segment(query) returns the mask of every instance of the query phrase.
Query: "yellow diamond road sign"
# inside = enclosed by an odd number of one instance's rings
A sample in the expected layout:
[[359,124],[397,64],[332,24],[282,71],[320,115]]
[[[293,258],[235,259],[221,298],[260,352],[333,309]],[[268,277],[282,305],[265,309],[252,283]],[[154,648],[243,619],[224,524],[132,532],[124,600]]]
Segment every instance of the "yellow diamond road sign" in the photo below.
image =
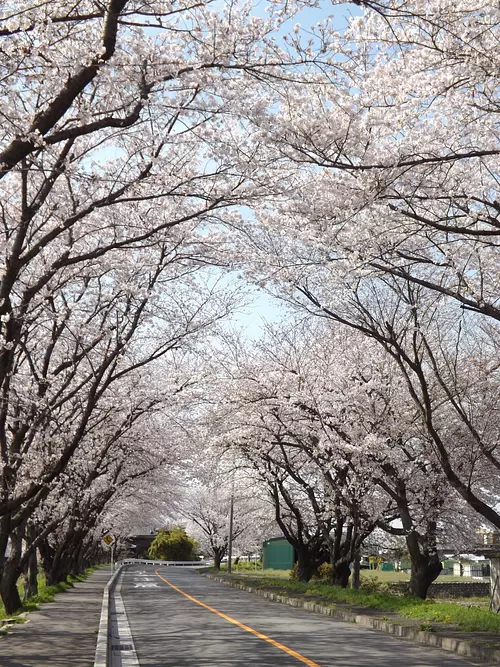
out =
[[108,534],[104,536],[102,541],[103,541],[104,544],[109,547],[110,546],[115,542],[115,539],[113,535],[109,534]]

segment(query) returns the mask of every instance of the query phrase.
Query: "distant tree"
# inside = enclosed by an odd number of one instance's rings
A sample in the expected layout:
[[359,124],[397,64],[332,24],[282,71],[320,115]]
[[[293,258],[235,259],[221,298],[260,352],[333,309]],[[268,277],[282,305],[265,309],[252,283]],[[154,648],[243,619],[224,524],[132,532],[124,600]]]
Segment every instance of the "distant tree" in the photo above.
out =
[[174,526],[170,528],[161,529],[151,545],[147,553],[148,557],[156,560],[189,561],[193,561],[198,560],[198,543],[186,533],[184,526]]

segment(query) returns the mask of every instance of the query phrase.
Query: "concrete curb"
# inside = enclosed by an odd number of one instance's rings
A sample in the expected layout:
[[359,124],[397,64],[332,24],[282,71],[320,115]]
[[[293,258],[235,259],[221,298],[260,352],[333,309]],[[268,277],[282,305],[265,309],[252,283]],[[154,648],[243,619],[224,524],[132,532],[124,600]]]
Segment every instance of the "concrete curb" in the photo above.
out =
[[117,578],[124,564],[120,564],[116,569],[112,576],[104,588],[99,627],[94,663],[94,667],[108,667],[109,645],[109,611],[110,595],[116,583]]
[[213,580],[241,590],[255,594],[267,600],[277,602],[335,618],[344,621],[358,624],[366,628],[407,639],[419,644],[431,646],[455,653],[462,656],[477,658],[489,662],[500,663],[500,649],[490,648],[468,640],[451,637],[437,633],[424,631],[398,623],[363,614],[359,614],[301,599],[288,597],[284,595],[262,590],[231,581],[210,573],[200,573]]

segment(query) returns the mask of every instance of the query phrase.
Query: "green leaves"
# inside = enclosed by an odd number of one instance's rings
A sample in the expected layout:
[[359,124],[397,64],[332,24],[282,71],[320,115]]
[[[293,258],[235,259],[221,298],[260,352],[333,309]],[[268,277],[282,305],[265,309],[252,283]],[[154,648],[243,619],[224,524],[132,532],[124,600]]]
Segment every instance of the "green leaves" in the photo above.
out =
[[198,560],[198,544],[192,537],[188,536],[183,526],[172,526],[174,527],[161,529],[148,551],[148,557],[155,560],[180,561],[194,561]]

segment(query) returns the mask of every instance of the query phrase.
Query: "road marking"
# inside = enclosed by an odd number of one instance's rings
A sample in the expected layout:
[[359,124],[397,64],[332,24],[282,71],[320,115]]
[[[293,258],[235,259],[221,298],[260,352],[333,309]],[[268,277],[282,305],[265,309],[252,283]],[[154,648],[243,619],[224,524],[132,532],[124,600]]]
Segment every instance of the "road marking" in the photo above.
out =
[[290,648],[263,634],[227,615],[206,604],[185,592],[160,575],[156,569],[155,573],[158,577],[176,591],[190,600],[212,612],[231,623],[267,642],[291,656],[311,667],[321,667],[318,664]]
[[139,667],[139,662],[126,611],[121,594],[122,585],[124,577],[123,569],[118,578],[116,586],[110,597],[110,611],[108,631],[109,635],[110,656],[109,663],[109,667]]

